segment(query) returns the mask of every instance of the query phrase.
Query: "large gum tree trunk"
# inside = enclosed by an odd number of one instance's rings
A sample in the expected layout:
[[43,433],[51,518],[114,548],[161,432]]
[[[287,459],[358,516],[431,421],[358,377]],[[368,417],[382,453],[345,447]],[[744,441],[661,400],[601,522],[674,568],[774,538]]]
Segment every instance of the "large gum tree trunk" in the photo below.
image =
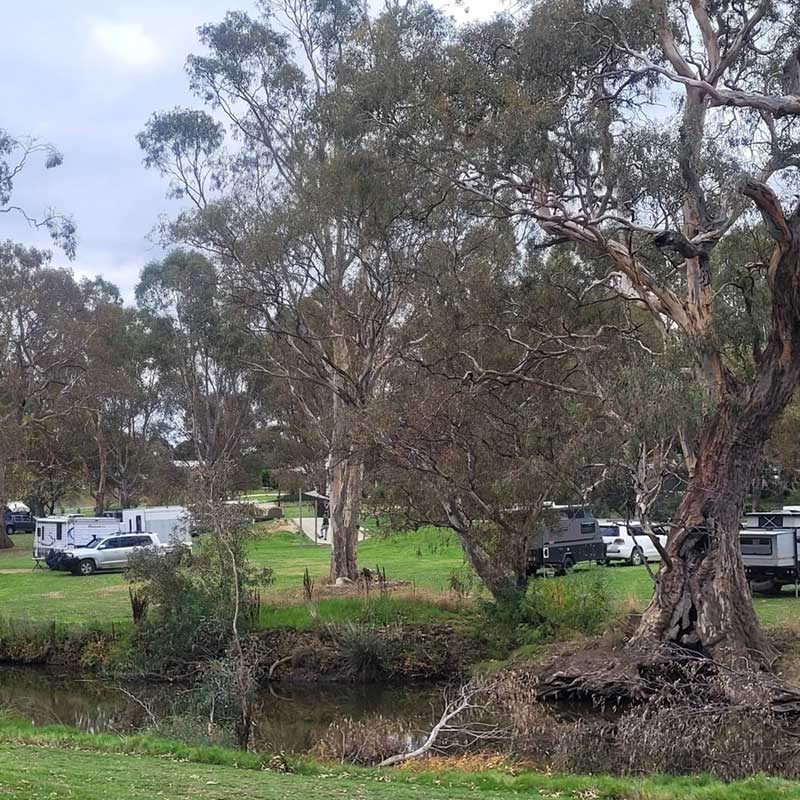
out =
[[6,467],[4,459],[0,459],[0,509],[2,509],[2,524],[0,524],[0,549],[9,549],[14,547],[14,543],[11,536],[6,533],[5,526],[5,508],[7,500],[6,497]]
[[696,649],[726,664],[744,658],[758,662],[766,661],[770,653],[753,607],[742,561],[739,543],[740,520],[745,497],[771,426],[769,418],[755,410],[739,409],[726,405],[707,419],[700,441],[696,467],[675,517],[652,601],[645,613],[633,641],[636,645],[655,645],[661,642],[669,642]]
[[358,534],[363,473],[363,463],[355,452],[350,434],[348,421],[340,396],[333,395],[333,425],[330,454],[327,471],[329,502],[329,530],[332,547],[330,575],[332,581],[341,578],[355,580],[358,574],[357,557]]
[[361,491],[363,469],[361,464],[350,452],[334,459],[329,470],[329,502],[330,510],[329,525],[332,547],[330,576],[334,580],[341,578],[356,580],[358,571],[357,562],[357,553]]
[[729,665],[746,661],[768,667],[770,652],[753,607],[744,572],[739,543],[740,518],[744,502],[774,425],[800,383],[800,204],[787,218],[775,194],[764,184],[748,180],[742,190],[760,209],[766,228],[776,243],[767,276],[772,302],[772,329],[765,350],[757,353],[755,375],[749,384],[740,383],[723,367],[720,354],[715,354],[703,364],[717,377],[718,408],[706,418],[698,444],[696,464],[685,495],[675,517],[653,598],[631,643],[644,646],[670,642],[692,647]]

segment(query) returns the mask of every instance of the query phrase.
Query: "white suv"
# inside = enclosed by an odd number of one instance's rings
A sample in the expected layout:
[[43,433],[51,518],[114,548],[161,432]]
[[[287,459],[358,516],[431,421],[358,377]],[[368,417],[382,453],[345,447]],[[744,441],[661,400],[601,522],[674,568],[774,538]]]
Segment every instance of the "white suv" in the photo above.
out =
[[[643,531],[639,523],[634,521],[630,521],[630,527],[635,534],[635,538],[631,535],[627,522],[616,520],[599,520],[600,531],[606,546],[606,563],[621,562],[639,566],[646,561],[660,561],[661,557],[650,537]],[[665,529],[661,526],[654,525],[653,528],[662,546],[666,546],[667,538]]]
[[162,551],[166,549],[155,534],[147,533],[112,535],[104,538],[97,537],[84,546],[66,550],[58,562],[58,569],[72,572],[77,575],[87,576],[101,570],[123,570],[127,568],[129,558],[133,552],[146,548]]

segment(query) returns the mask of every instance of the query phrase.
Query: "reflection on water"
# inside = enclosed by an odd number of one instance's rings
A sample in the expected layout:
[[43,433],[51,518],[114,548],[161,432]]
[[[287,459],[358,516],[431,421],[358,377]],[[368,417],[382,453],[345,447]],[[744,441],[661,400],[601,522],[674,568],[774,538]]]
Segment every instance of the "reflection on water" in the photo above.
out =
[[[88,678],[81,678],[48,669],[0,667],[0,708],[36,724],[64,724],[88,732],[128,733],[150,725],[150,712],[156,716],[169,714],[174,702],[187,689],[175,686],[109,683]],[[406,723],[411,728],[427,729],[438,714],[440,693],[435,687],[343,686],[319,686],[275,685],[272,691],[265,691],[259,699],[255,737],[256,745],[266,750],[300,753],[309,751],[333,720],[345,716],[360,719],[375,713]]]

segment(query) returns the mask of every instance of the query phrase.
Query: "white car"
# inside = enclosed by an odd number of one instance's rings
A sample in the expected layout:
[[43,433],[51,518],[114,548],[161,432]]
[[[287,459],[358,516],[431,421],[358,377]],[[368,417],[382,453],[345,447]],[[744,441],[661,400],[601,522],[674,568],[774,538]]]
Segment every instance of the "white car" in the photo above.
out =
[[[661,556],[653,542],[643,530],[638,522],[631,521],[630,526],[636,537],[631,535],[628,525],[625,521],[613,520],[599,520],[600,529],[606,548],[606,563],[621,562],[639,566],[647,561],[661,561]],[[664,526],[652,525],[662,546],[666,546],[667,538]]]

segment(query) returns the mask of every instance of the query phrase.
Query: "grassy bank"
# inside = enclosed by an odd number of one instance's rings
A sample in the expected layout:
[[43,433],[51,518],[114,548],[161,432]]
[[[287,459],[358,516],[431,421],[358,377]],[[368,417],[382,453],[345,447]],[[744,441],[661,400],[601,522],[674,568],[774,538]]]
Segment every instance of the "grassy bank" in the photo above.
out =
[[[33,568],[31,553],[33,538],[30,534],[16,534],[14,538],[15,548],[0,551],[0,615],[21,619],[44,620],[73,623],[122,621],[130,619],[128,588],[122,574],[98,574],[86,579],[63,573]],[[373,569],[379,565],[390,580],[407,581],[418,588],[438,592],[447,588],[450,571],[463,563],[461,550],[454,538],[443,532],[431,529],[388,537],[377,536],[360,545],[360,563]],[[261,535],[252,543],[250,557],[256,567],[269,567],[274,571],[275,583],[262,592],[265,604],[284,604],[302,595],[303,578],[306,568],[319,589],[329,570],[330,549],[316,545],[300,534],[284,531]]]
[[325,765],[305,760],[280,766],[290,768],[291,774],[270,770],[270,760],[217,747],[194,747],[146,736],[119,737],[82,734],[63,728],[32,728],[22,723],[0,722],[0,799],[79,798],[83,800],[117,800],[162,798],[166,800],[262,798],[269,800],[308,796],[324,800],[367,798],[371,800],[466,799],[498,800],[519,795],[584,800],[767,800],[771,798],[800,798],[800,784],[762,777],[727,784],[705,777],[677,777],[617,778],[604,776],[552,775],[501,766],[478,772],[456,771],[440,764],[435,771],[423,763],[411,769],[381,771]]
[[[129,621],[130,615],[127,585],[122,574],[99,574],[87,579],[47,570],[32,570],[32,535],[16,534],[14,549],[0,551],[0,615],[17,619],[91,624]],[[380,565],[390,581],[407,581],[410,586],[395,603],[384,604],[380,609],[383,622],[449,618],[452,597],[447,598],[442,611],[442,594],[448,591],[450,573],[463,565],[462,552],[455,537],[442,530],[424,529],[414,532],[374,536],[359,546],[359,562],[372,569]],[[256,567],[269,567],[274,571],[275,583],[262,592],[265,608],[262,620],[265,626],[285,625],[303,627],[312,623],[309,612],[303,604],[303,577],[306,569],[315,584],[317,611],[323,621],[338,622],[354,613],[358,620],[370,615],[362,599],[323,598],[321,590],[329,569],[330,549],[312,543],[302,535],[287,531],[265,532],[265,526],[259,526],[261,533],[251,544],[250,557]],[[606,576],[610,593],[630,610],[644,608],[652,592],[652,582],[645,567],[614,566],[609,568],[592,566]],[[760,617],[767,625],[790,624],[796,620],[798,603],[790,586],[778,597],[755,597],[754,602]]]

